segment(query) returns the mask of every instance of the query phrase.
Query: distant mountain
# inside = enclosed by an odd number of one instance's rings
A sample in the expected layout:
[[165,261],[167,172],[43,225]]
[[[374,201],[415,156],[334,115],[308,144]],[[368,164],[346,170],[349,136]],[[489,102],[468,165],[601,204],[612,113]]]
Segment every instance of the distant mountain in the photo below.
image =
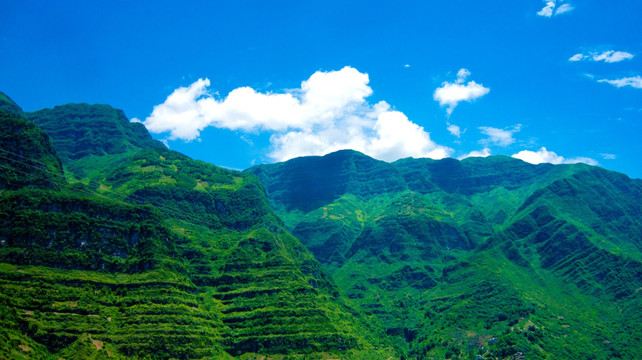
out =
[[330,271],[343,293],[394,339],[399,352],[415,358],[509,358],[522,351],[529,358],[633,358],[640,352],[642,265],[642,181],[589,165],[533,165],[505,156],[460,160],[403,159],[393,163],[382,163],[354,151],[343,151],[321,157],[307,157],[248,169],[262,180],[271,203],[292,233],[300,239]]
[[[343,298],[327,272],[297,239],[289,234],[270,208],[258,179],[252,175],[219,168],[169,150],[150,138],[142,125],[127,122],[120,111],[104,106],[77,104],[26,114],[44,127],[49,137],[30,121],[2,112],[2,154],[15,152],[20,158],[3,157],[1,183],[6,185],[0,189],[0,339],[0,358],[159,358],[163,359],[228,358],[253,354],[323,354],[355,359],[388,357],[394,354],[379,329],[373,326]],[[14,173],[30,174],[18,183]],[[50,180],[40,184],[39,176]]]

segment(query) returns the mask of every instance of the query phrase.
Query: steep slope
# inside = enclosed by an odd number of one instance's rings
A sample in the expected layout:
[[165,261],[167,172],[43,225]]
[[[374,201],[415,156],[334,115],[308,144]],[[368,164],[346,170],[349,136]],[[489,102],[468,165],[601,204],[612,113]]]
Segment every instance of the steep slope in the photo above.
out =
[[[0,129],[0,139],[10,139],[11,143],[3,142],[3,150],[21,156],[14,158],[6,157],[1,178],[3,184],[12,184],[0,192],[0,314],[3,325],[0,329],[0,358],[47,358],[56,354],[60,356],[73,355],[80,351],[87,358],[99,358],[156,354],[160,357],[198,358],[223,354],[220,314],[198,302],[198,290],[189,279],[186,268],[176,258],[181,240],[164,226],[160,214],[154,209],[101,198],[83,185],[66,186],[61,166],[47,135],[30,122],[2,112],[3,125]],[[15,172],[22,176],[20,184],[12,180]],[[16,136],[15,128],[28,129]],[[173,326],[181,318],[183,327]]]
[[0,178],[0,189],[17,189],[25,187],[40,188],[58,188],[60,183],[65,183],[62,171],[62,165],[48,136],[33,124],[11,113],[0,111],[0,157],[0,164],[3,174]]
[[[399,351],[418,358],[430,357],[465,358],[478,355],[494,358],[508,358],[522,351],[529,358],[546,358],[557,355],[567,358],[634,358],[642,331],[639,320],[641,277],[640,247],[642,182],[602,169],[585,165],[532,165],[504,156],[458,160],[403,159],[391,164],[380,164],[396,182],[394,187],[376,187],[370,192],[350,193],[362,177],[335,153],[322,158],[300,158],[282,164],[264,165],[247,170],[265,182],[268,197],[288,226],[331,272],[341,291],[353,300],[371,320],[386,329]],[[322,201],[314,194],[298,192],[295,201],[287,189],[296,187],[297,173],[307,174],[305,188],[314,189],[325,184],[334,175],[328,169],[336,171],[346,184]],[[373,171],[375,161],[361,160],[370,167],[360,171],[366,174]],[[307,203],[306,195],[315,208],[304,209],[294,203]],[[627,330],[619,331],[619,323]]]
[[25,118],[25,115],[21,107],[14,102],[11,98],[4,93],[0,91],[0,111],[15,115],[21,118]]
[[[328,353],[347,358],[380,358],[391,351],[374,347],[387,344],[357,311],[346,304],[327,273],[298,240],[290,235],[273,213],[255,176],[222,169],[178,154],[152,142],[139,144],[140,136],[127,130],[115,135],[112,130],[127,128],[118,117],[108,119],[93,106],[73,105],[74,113],[91,114],[71,119],[75,132],[52,131],[51,138],[67,155],[62,162],[74,184],[65,184],[59,165],[57,176],[60,188],[30,189],[27,181],[25,187],[1,191],[0,274],[0,316],[6,321],[1,333],[6,345],[0,348],[2,356],[64,357],[79,352],[90,358],[114,357],[137,358],[220,358],[248,354],[295,354]],[[119,146],[93,141],[67,141],[71,134],[92,134],[101,139],[113,135]],[[52,128],[66,116],[48,119],[42,111],[39,120]],[[33,136],[24,136],[18,141],[35,142]]]
[[[69,174],[80,179],[84,178],[92,171],[106,164],[110,161],[116,161],[136,150],[148,148],[166,148],[160,142],[153,140],[143,125],[139,123],[133,123],[128,120],[122,110],[115,109],[108,105],[68,104],[49,109],[45,109],[26,114],[27,118],[45,131],[52,139],[55,147]],[[101,160],[97,162],[94,156],[98,156]]]

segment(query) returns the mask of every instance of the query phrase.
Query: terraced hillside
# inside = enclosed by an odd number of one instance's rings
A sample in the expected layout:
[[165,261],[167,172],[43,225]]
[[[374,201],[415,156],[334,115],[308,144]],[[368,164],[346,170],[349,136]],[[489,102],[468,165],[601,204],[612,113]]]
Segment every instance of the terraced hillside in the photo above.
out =
[[[248,170],[261,178],[271,203],[291,231],[315,254],[331,273],[342,293],[348,297],[373,321],[385,329],[400,353],[417,358],[509,358],[520,352],[531,358],[634,358],[640,350],[641,326],[642,250],[642,181],[588,165],[532,165],[504,156],[458,160],[403,159],[393,163],[380,162],[353,151],[342,151],[322,157],[299,158],[283,163],[258,166]],[[329,186],[327,179],[336,177],[338,181]],[[299,191],[298,183],[313,191]]]
[[[98,136],[108,126],[110,137],[121,144],[79,142],[83,156],[73,152],[73,142],[65,141],[68,132],[52,132],[50,145],[37,148],[44,154],[31,162],[4,158],[2,165],[30,176],[49,176],[52,184],[15,186],[0,191],[0,242],[0,304],[2,320],[0,358],[228,358],[256,354],[313,354],[351,358],[378,358],[391,353],[376,327],[368,325],[360,313],[345,302],[327,273],[298,240],[289,234],[269,206],[259,182],[254,176],[220,168],[188,158],[152,142],[140,145],[134,125],[117,116],[106,121],[100,111],[98,122],[88,115],[105,107],[74,105],[56,108],[57,121],[72,118],[76,132]],[[28,124],[38,136],[22,136],[18,145],[3,145],[1,149],[23,154],[18,148],[32,148],[45,134],[23,119],[4,113],[2,130],[10,129],[6,121]],[[68,152],[57,172],[36,164],[51,158],[61,164],[51,143]],[[39,123],[47,118],[44,111],[37,113]],[[109,121],[119,122],[115,127]]]
[[458,160],[405,159],[388,164],[353,151],[342,151],[322,157],[308,157],[236,172],[191,159],[154,141],[140,124],[130,123],[122,112],[105,105],[70,104],[26,114],[6,95],[0,95],[0,359],[74,359],[257,359],[479,359],[636,359],[642,347],[642,181],[588,165],[532,165],[504,156]]

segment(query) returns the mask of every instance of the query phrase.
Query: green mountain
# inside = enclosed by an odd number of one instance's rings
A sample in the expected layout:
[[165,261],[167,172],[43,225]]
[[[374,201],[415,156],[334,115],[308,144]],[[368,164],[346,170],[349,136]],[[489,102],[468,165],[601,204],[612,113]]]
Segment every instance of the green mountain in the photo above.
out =
[[155,141],[141,124],[129,122],[123,113],[106,105],[68,104],[25,114],[7,95],[0,95],[0,358],[15,359],[599,359],[636,359],[642,350],[642,181],[600,168],[583,165],[532,165],[504,156],[458,160],[403,159],[390,164],[353,151],[341,151],[321,157],[306,157],[236,172],[191,159]]
[[642,181],[596,167],[584,165],[533,165],[504,156],[458,160],[403,159],[393,163],[379,162],[355,151],[343,151],[325,156],[293,159],[284,163],[258,166],[248,170],[261,178],[270,202],[290,231],[302,241],[329,270],[341,291],[373,322],[384,329],[400,353],[413,358],[511,358],[520,352],[530,359],[562,358],[633,359],[640,353],[642,330],[641,311],[642,267]]
[[25,115],[21,107],[18,105],[9,97],[4,93],[0,91],[0,111],[18,116],[24,118]]
[[[334,282],[310,252],[290,234],[270,208],[259,180],[253,175],[219,168],[169,150],[153,140],[140,124],[128,123],[121,112],[102,105],[73,104],[25,114],[49,131],[47,135],[31,122],[8,113],[1,113],[2,166],[9,171],[2,171],[0,197],[0,347],[0,358],[141,358],[177,359],[251,357],[259,355],[328,358],[379,358],[393,354],[382,334],[341,296]],[[13,174],[25,175],[20,183]],[[6,154],[20,154],[16,159]]]

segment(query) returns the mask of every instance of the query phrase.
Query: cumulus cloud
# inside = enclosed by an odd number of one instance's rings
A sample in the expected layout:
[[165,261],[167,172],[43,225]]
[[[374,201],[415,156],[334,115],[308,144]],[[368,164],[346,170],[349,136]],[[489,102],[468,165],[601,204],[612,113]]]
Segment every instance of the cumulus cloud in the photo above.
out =
[[600,155],[603,159],[608,160],[612,160],[616,159],[616,155],[615,154],[605,153],[600,153]]
[[635,56],[627,52],[621,51],[609,50],[601,53],[597,52],[591,52],[587,54],[578,53],[569,58],[569,61],[575,62],[580,61],[603,61],[607,63],[613,63],[631,59]]
[[479,151],[471,151],[471,152],[461,156],[457,159],[462,160],[471,157],[487,157],[491,155],[491,153],[490,149],[486,147]]
[[348,148],[360,151],[379,159],[390,161],[405,157],[428,157],[437,159],[449,156],[454,150],[434,143],[424,128],[409,120],[403,113],[394,110],[384,101],[371,105],[366,100],[372,93],[369,83],[369,76],[351,67],[345,67],[339,71],[317,72],[301,83],[300,88],[281,93],[261,93],[249,87],[234,88],[224,99],[217,99],[208,90],[210,83],[209,79],[200,79],[189,86],[176,89],[162,104],[155,106],[151,114],[143,123],[153,133],[168,133],[168,139],[190,141],[198,139],[201,131],[207,127],[213,127],[252,133],[267,132],[271,134],[270,140],[272,148],[268,155],[275,160],[280,161],[303,155],[321,155],[334,151]]
[[491,127],[479,127],[479,130],[484,134],[489,137],[480,141],[483,144],[490,145],[507,146],[513,144],[515,141],[513,134],[521,130],[521,124],[517,124],[511,128],[506,129],[502,129]]
[[456,138],[460,138],[461,134],[461,130],[459,126],[449,123],[447,123],[447,129],[452,135],[458,137]]
[[609,80],[611,79],[601,79],[597,81],[601,83],[606,83],[610,84],[619,88],[628,86],[639,89],[642,89],[642,76],[636,76],[634,77],[628,77],[617,79]]
[[528,150],[524,150],[512,155],[513,158],[516,158],[532,164],[548,163],[555,164],[566,164],[583,163],[591,165],[598,165],[598,162],[596,160],[586,157],[579,157],[567,159],[562,156],[558,155],[552,151],[548,151],[544,146],[536,152]]
[[557,1],[555,0],[544,0],[545,5],[537,14],[537,15],[549,18],[555,16],[572,11],[574,7],[568,3],[565,3],[558,6]]
[[443,82],[441,87],[436,89],[433,95],[434,100],[439,101],[441,106],[448,106],[447,111],[449,117],[452,113],[452,112],[459,102],[464,101],[470,102],[487,94],[491,90],[480,84],[478,84],[474,81],[470,81],[464,85],[466,79],[471,73],[466,69],[463,68],[458,71],[456,81],[451,83],[449,82]]

